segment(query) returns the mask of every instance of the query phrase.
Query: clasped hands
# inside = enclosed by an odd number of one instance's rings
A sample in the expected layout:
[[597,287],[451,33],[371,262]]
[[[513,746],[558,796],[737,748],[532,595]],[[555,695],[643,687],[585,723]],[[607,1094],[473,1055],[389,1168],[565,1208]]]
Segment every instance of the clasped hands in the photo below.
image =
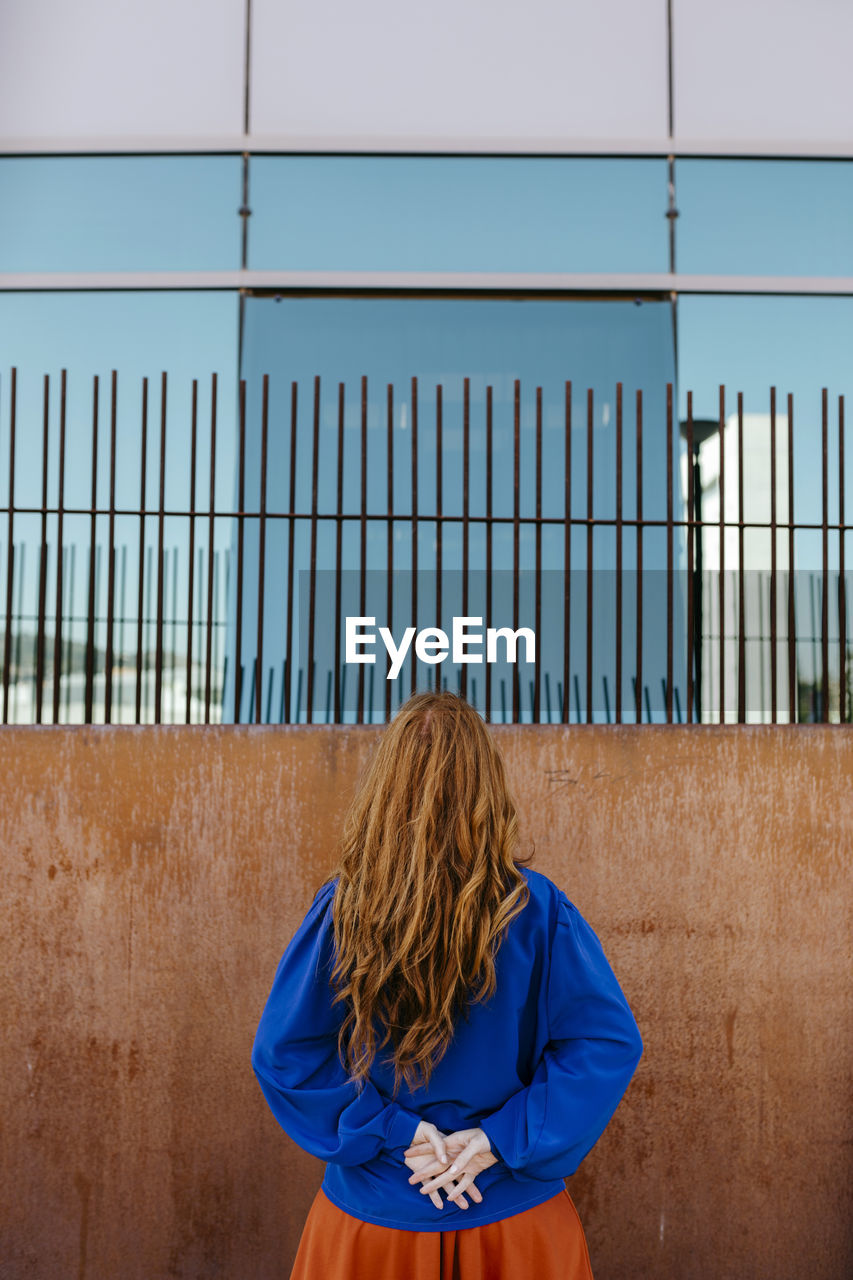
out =
[[466,1210],[468,1206],[465,1192],[478,1204],[483,1198],[474,1177],[497,1161],[488,1138],[482,1128],[472,1128],[445,1134],[434,1125],[422,1120],[416,1129],[412,1143],[404,1153],[405,1164],[413,1171],[408,1183],[415,1185],[421,1181],[421,1194],[428,1194],[438,1209],[442,1208],[440,1190],[444,1189],[448,1200]]

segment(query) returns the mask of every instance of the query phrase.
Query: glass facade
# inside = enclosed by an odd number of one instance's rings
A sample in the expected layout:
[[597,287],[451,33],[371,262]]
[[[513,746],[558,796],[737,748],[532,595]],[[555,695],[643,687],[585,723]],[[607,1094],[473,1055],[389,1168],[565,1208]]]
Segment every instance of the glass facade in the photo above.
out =
[[[123,291],[88,289],[0,292],[0,604],[8,600],[10,369],[17,368],[15,514],[12,532],[13,718],[34,719],[35,626],[41,580],[56,571],[60,370],[67,370],[65,504],[63,600],[69,642],[61,718],[80,719],[80,648],[87,636],[90,562],[96,577],[96,688],[104,688],[107,515],[92,522],[93,375],[99,382],[96,507],[109,507],[111,372],[117,370],[116,509],[116,581],[127,625],[118,644],[123,662],[141,664],[136,603],[141,575],[146,629],[162,590],[169,660],[177,672],[187,660],[187,628],[198,630],[186,678],[175,674],[162,717],[181,719],[186,686],[204,683],[195,665],[207,620],[215,614],[214,709],[192,687],[190,717],[234,718],[238,541],[243,540],[240,719],[253,718],[252,663],[257,640],[262,378],[269,375],[266,509],[281,513],[289,506],[291,386],[298,384],[293,537],[294,582],[310,562],[314,379],[319,377],[315,568],[334,568],[338,513],[347,520],[341,567],[352,572],[361,557],[362,439],[366,439],[366,569],[388,565],[388,384],[393,385],[391,488],[394,569],[412,566],[412,377],[418,378],[418,566],[435,566],[438,525],[437,386],[442,394],[442,556],[448,574],[462,565],[463,379],[469,377],[469,566],[481,573],[485,557],[486,387],[492,387],[494,564],[507,567],[514,496],[513,424],[515,380],[521,385],[519,466],[520,568],[533,568],[536,512],[535,388],[542,387],[541,565],[544,572],[586,572],[586,529],[573,529],[571,563],[565,562],[565,382],[572,380],[571,513],[580,522],[587,516],[587,393],[592,394],[592,517],[612,522],[616,503],[616,383],[623,385],[623,555],[626,574],[636,553],[636,391],[643,391],[643,519],[665,520],[666,383],[674,383],[674,520],[684,519],[688,477],[684,430],[689,389],[695,420],[718,421],[721,382],[726,433],[737,424],[737,393],[743,394],[746,491],[757,492],[769,458],[769,388],[776,387],[780,431],[787,429],[787,396],[794,404],[794,521],[819,525],[823,512],[821,387],[828,387],[829,521],[837,524],[841,489],[838,397],[849,397],[852,296],[778,294],[778,275],[849,279],[851,162],[695,158],[674,162],[676,219],[669,219],[665,159],[262,155],[248,159],[247,267],[256,272],[322,272],[325,287],[187,288]],[[133,156],[1,159],[0,267],[6,271],[228,271],[242,262],[242,159],[238,156]],[[265,539],[263,714],[281,715],[287,628],[284,574],[291,524],[271,517]],[[571,696],[572,719],[610,719],[613,701],[610,588],[597,592],[592,706],[587,707],[583,675]],[[664,719],[663,641],[648,623],[644,719]],[[397,273],[489,273],[491,291],[408,289]],[[194,476],[196,511],[208,508],[212,372],[218,373],[214,532],[188,514]],[[726,278],[726,294],[670,289],[670,227],[676,266],[684,274]],[[820,528],[797,530],[796,570],[819,571],[823,554]],[[609,295],[559,291],[548,274],[607,274]],[[603,523],[592,534],[594,572],[612,574],[616,551],[613,524]],[[714,509],[714,444],[703,439],[697,460],[706,513]],[[162,370],[168,372],[163,481],[164,533],[161,569],[158,518]],[[661,524],[645,529],[644,569],[659,574],[667,556]],[[148,377],[145,505],[156,514],[139,521],[143,382]],[[244,505],[238,508],[240,378],[245,379]],[[47,526],[42,525],[44,375],[48,374]],[[767,538],[748,536],[744,568],[767,570]],[[335,273],[377,272],[359,292],[334,287]],[[523,293],[499,282],[517,272],[541,274],[542,284]],[[677,651],[674,671],[681,717],[686,702],[684,655]],[[343,384],[341,505],[338,509],[338,387]],[[307,708],[294,678],[287,715],[304,720]],[[682,582],[687,546],[678,530],[673,562]],[[318,674],[313,715],[323,719],[327,687]],[[829,570],[840,570],[838,531],[829,537]],[[715,535],[705,530],[704,565],[713,574]],[[633,652],[632,605],[626,604],[624,652]],[[571,650],[585,662],[583,610]],[[195,463],[192,468],[192,379],[197,379]],[[814,688],[816,665],[804,657],[799,679]],[[632,706],[631,666],[623,668],[623,706]],[[646,614],[658,622],[667,609],[653,592]],[[295,599],[290,640],[294,654],[301,619]],[[149,690],[151,657],[147,630],[141,641]],[[768,718],[764,693],[747,717]],[[749,276],[751,293],[732,287],[732,277]],[[195,564],[192,594],[188,571],[191,527]],[[120,718],[137,714],[126,691]],[[723,715],[735,715],[731,681]],[[141,718],[155,716],[146,691]],[[551,719],[559,715],[554,672]],[[684,630],[682,589],[675,624]],[[830,617],[836,649],[841,618]],[[54,626],[48,592],[45,630]]]
[[663,209],[668,171],[665,160],[525,157],[257,156],[251,160],[250,177],[253,210],[250,241],[251,268],[441,272],[658,272],[667,270],[667,235]]
[[675,165],[679,216],[677,230],[677,265],[681,272],[711,275],[853,277],[853,162],[829,160],[769,160],[704,158],[678,160]]
[[[207,509],[211,471],[212,373],[217,373],[214,499],[218,511],[231,512],[236,443],[238,300],[232,292],[68,291],[0,293],[0,574],[4,617],[8,575],[12,368],[16,369],[12,614],[12,669],[19,674],[10,687],[10,718],[27,722],[34,719],[37,619],[42,575],[46,583],[47,628],[52,642],[56,629],[56,588],[61,572],[63,671],[59,720],[75,724],[83,718],[83,671],[88,632],[90,563],[93,577],[96,721],[104,717],[104,652],[106,647],[109,523],[107,513],[90,520],[89,508],[109,511],[111,486],[112,373],[116,371],[116,439],[113,493],[117,512],[159,511],[162,449],[163,511],[188,511],[191,494],[193,378],[198,380],[196,407],[196,506]],[[143,670],[141,718],[153,720],[159,541],[158,517],[118,514],[115,518],[115,687],[112,720],[134,722],[137,654]],[[195,522],[193,613],[198,630],[216,594],[215,657],[224,664],[224,604],[232,519]],[[163,580],[166,663],[179,668],[186,651],[189,580],[189,530],[186,518],[165,516],[163,527]],[[63,369],[66,373],[62,564],[56,565]],[[166,682],[165,718],[183,718],[183,695],[171,677]],[[40,512],[44,482],[51,514],[45,519],[44,574],[41,570],[42,524]],[[143,625],[137,632],[140,581]],[[198,695],[193,698],[193,716],[200,719]],[[165,432],[161,437],[165,370]],[[207,575],[213,556],[213,583]]]
[[236,156],[88,156],[38,157],[0,157],[0,272],[18,272],[228,270],[240,267],[241,160]]
[[[266,509],[288,510],[292,381],[298,383],[294,490],[301,515],[293,530],[296,571],[311,564],[314,378],[319,378],[316,566],[321,572],[335,568],[338,497],[345,518],[360,514],[363,478],[368,524],[365,543],[367,569],[437,569],[438,513],[444,566],[457,578],[463,562],[464,380],[468,376],[469,445],[467,511],[471,521],[468,562],[472,574],[486,571],[487,511],[499,522],[493,529],[493,564],[504,569],[513,564],[515,383],[520,383],[518,465],[521,569],[534,570],[536,499],[536,389],[541,387],[542,419],[539,506],[542,518],[541,567],[550,575],[566,567],[563,522],[567,507],[576,518],[616,519],[616,382],[623,381],[623,516],[637,518],[635,392],[642,389],[647,430],[642,439],[644,517],[666,519],[665,387],[674,377],[672,314],[669,302],[410,298],[266,298],[247,300],[243,369],[248,388],[245,486],[255,511],[259,502],[261,408],[258,394],[264,373],[270,374]],[[280,704],[287,642],[286,595],[272,591],[265,614],[265,681],[263,703]],[[612,526],[595,529],[592,570],[600,575],[595,607],[609,610],[614,556]],[[287,521],[276,521],[266,535],[266,582],[282,582],[289,544]],[[248,578],[241,631],[248,653],[254,653],[257,622],[257,575]],[[665,569],[665,549],[658,528],[646,534],[646,569]],[[651,667],[666,647],[657,611],[646,637]],[[580,573],[587,564],[586,532],[575,528],[569,568]],[[349,531],[343,545],[343,568],[355,571],[362,555],[359,540]],[[571,490],[566,494],[566,380],[572,381],[570,444]],[[487,494],[487,387],[492,387],[491,495]],[[244,555],[258,564],[256,520],[244,528]],[[585,618],[578,608],[573,649],[585,656]],[[413,556],[411,518],[415,470],[419,545]],[[396,517],[391,566],[384,517],[391,507]],[[595,677],[595,713],[605,716],[604,682]],[[429,627],[431,603],[422,590],[418,626]],[[327,672],[320,671],[315,718],[322,715]],[[339,386],[343,386],[343,451],[338,459]],[[413,443],[413,374],[417,374],[417,444]],[[635,536],[631,528],[625,534],[626,563],[633,563]],[[437,447],[437,399],[441,387],[441,459]],[[453,684],[461,672],[448,661],[441,675]],[[389,452],[388,384],[394,387]],[[305,717],[307,707],[295,705],[295,684],[291,718]],[[362,378],[365,392],[365,429],[361,432]],[[384,706],[384,692],[376,685],[375,707]],[[587,448],[592,441],[590,501]],[[225,703],[232,706],[233,684],[228,684]],[[679,494],[674,518],[684,517]]]

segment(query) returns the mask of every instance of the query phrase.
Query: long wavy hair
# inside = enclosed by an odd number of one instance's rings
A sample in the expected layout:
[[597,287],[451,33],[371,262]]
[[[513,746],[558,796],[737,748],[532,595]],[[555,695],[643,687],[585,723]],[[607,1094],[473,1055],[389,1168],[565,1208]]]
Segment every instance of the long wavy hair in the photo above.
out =
[[517,810],[508,788],[502,758],[481,716],[463,699],[450,692],[430,692],[411,696],[387,727],[364,772],[343,826],[333,908],[336,959],[331,976],[335,1002],[344,1001],[346,1012],[337,1041],[341,1062],[360,1086],[367,1078],[376,1055],[390,1042],[395,1097],[403,1079],[411,1090],[426,1084],[450,1043],[458,1016],[469,1017],[471,1003],[487,1000],[496,988],[495,955],[509,923],[523,909],[530,891],[515,856],[518,839]]

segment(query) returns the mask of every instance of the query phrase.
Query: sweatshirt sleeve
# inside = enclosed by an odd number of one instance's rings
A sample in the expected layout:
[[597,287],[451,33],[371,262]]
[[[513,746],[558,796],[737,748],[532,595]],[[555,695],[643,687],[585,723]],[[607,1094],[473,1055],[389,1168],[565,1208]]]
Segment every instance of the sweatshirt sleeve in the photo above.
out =
[[545,1180],[571,1176],[600,1137],[615,1110],[637,1066],[643,1047],[638,1027],[594,931],[561,891],[551,952],[547,996],[549,1039],[529,1085],[511,1096],[503,1106],[480,1122],[496,1153],[514,1174]]
[[298,1145],[324,1160],[345,1165],[365,1164],[383,1150],[402,1152],[410,1144],[420,1119],[383,1095],[368,1079],[360,1091],[340,1063],[337,1047],[338,1031],[344,1016],[342,1004],[333,1005],[329,979],[333,963],[332,884],[322,887],[279,963],[270,994],[257,1030],[252,1053],[252,1065],[268,1104],[281,1126]]

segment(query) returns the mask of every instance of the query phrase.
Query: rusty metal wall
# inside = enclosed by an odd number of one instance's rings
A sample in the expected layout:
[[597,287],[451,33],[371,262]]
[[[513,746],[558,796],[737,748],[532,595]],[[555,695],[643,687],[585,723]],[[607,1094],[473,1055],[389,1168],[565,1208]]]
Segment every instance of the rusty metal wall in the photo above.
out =
[[[123,727],[7,728],[0,733],[0,872],[4,907],[0,970],[2,1001],[0,1277],[142,1280],[164,1277],[286,1278],[301,1225],[321,1176],[321,1164],[295,1148],[270,1115],[249,1067],[251,1039],[280,954],[330,865],[337,828],[359,768],[379,731],[369,728]],[[494,730],[505,752],[536,866],[557,881],[597,930],[644,1032],[645,1056],[610,1127],[569,1184],[588,1234],[596,1280],[836,1277],[853,1273],[849,1196],[851,1181],[851,1044],[849,867],[853,832],[853,730],[837,727],[506,727]]]

